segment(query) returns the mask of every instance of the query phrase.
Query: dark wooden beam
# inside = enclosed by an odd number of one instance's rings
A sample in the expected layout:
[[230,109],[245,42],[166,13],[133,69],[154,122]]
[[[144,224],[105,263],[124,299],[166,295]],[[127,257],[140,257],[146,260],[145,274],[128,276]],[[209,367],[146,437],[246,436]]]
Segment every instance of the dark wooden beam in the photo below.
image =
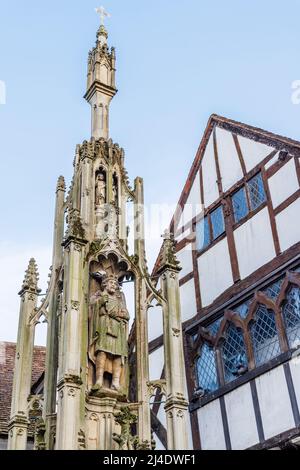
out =
[[149,354],[150,354],[155,351],[155,350],[161,348],[159,347],[163,346],[163,335],[162,335],[149,342]]
[[237,135],[236,134],[232,134],[232,135],[237,152],[239,159],[243,175],[245,176],[247,173],[246,167],[244,159],[240,146]]
[[151,426],[152,430],[157,436],[160,441],[165,448],[166,450],[167,448],[167,432],[165,428],[157,417],[153,412],[151,409]]
[[288,207],[297,200],[300,196],[300,189],[299,189],[295,192],[284,201],[278,206],[274,209],[274,213],[275,217],[277,215]]
[[266,173],[264,169],[261,170],[261,171],[264,188],[266,194],[267,200],[267,204],[269,215],[271,228],[273,239],[274,246],[276,255],[278,256],[281,252],[280,244],[279,239],[276,222],[273,205],[269,187],[268,180]]

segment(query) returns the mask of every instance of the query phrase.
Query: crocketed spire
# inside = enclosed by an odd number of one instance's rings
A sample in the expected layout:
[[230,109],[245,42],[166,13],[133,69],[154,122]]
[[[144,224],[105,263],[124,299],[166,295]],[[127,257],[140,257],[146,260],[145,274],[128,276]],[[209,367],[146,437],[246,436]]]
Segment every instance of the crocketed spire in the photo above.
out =
[[38,288],[38,283],[39,277],[38,268],[36,262],[34,258],[31,258],[27,269],[25,272],[25,275],[24,280],[22,286],[21,292],[25,290],[35,291],[36,293],[39,289]]
[[65,180],[63,176],[59,176],[57,183],[57,189],[56,187],[57,192],[59,190],[65,191],[66,189]]

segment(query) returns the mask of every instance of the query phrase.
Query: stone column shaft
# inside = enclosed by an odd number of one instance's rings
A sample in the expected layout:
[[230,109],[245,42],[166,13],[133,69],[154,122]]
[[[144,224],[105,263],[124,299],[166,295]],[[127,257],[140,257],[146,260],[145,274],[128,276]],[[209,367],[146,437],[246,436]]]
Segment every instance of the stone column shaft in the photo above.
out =
[[54,227],[53,246],[52,275],[55,279],[55,283],[49,304],[48,313],[47,345],[46,352],[45,378],[44,385],[44,398],[43,417],[45,421],[46,428],[45,441],[47,450],[50,444],[50,436],[53,419],[53,415],[56,411],[56,394],[57,378],[58,356],[58,320],[57,313],[59,289],[57,279],[59,270],[63,261],[63,252],[62,245],[64,229],[64,205],[65,185],[64,180],[61,176],[58,181],[56,195],[55,218]]
[[56,449],[65,449],[74,450],[78,448],[78,435],[80,424],[80,396],[82,392],[81,385],[81,347],[83,319],[82,316],[83,300],[83,272],[84,250],[85,242],[81,242],[71,237],[65,244],[65,265],[64,288],[64,311],[63,315],[62,362],[59,373],[58,386],[57,438],[56,441]]
[[40,291],[37,287],[37,282],[38,276],[34,259],[29,262],[29,267],[26,273],[22,289],[19,294],[21,298],[18,333],[16,350],[14,376],[13,385],[11,411],[11,417],[9,425],[8,449],[19,450],[26,450],[28,425],[28,398],[30,394],[31,386],[33,353],[34,341],[35,324],[30,322],[30,317],[34,310],[37,304],[37,295]]
[[188,449],[187,416],[188,403],[185,398],[185,371],[181,321],[180,302],[178,274],[179,268],[166,265],[162,270],[161,281],[162,293],[165,300],[163,307],[164,341],[165,372],[166,376],[166,384],[167,392],[165,408],[167,419],[167,428],[168,450],[181,450]]
[[[148,388],[147,384],[149,380],[148,338],[147,315],[146,295],[147,297],[146,284],[143,276],[135,280],[135,294],[136,314],[135,318],[136,336],[136,357],[137,362],[136,366],[137,374],[137,395],[139,404],[138,425],[138,434],[140,441],[146,441],[151,442],[151,419],[150,412]],[[135,236],[135,253],[138,257],[140,269],[142,273],[146,270],[145,261],[144,208],[143,181],[140,177],[135,179],[135,192],[136,198],[134,206]]]

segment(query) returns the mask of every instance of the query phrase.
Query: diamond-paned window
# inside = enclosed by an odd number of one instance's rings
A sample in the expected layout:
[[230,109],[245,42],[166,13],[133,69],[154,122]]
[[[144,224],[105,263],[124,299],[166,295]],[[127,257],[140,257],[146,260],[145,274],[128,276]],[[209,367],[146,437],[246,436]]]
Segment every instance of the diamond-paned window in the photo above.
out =
[[222,206],[219,206],[218,208],[211,212],[211,220],[213,235],[213,240],[214,240],[220,236],[225,231],[224,218]]
[[214,338],[217,335],[221,322],[223,318],[224,317],[222,317],[217,320],[216,320],[212,323],[210,325],[206,326],[207,329]]
[[282,310],[286,331],[289,344],[290,348],[295,348],[300,346],[300,289],[297,287],[292,287],[289,291],[287,295],[287,299],[284,305]]
[[270,360],[280,354],[280,347],[278,335],[275,320],[274,312],[267,309],[264,305],[260,305],[256,311],[255,320],[252,324],[250,329],[255,358],[256,366],[260,365]]
[[231,324],[227,329],[226,334],[226,338],[222,345],[222,356],[224,369],[225,381],[227,383],[233,380],[242,374],[247,371],[247,359],[245,345],[242,331]]
[[196,369],[197,385],[199,389],[203,390],[204,393],[215,391],[218,387],[217,370],[216,372],[215,354],[213,348],[206,343],[204,343],[201,350],[201,354],[196,363]]
[[263,184],[261,173],[258,173],[257,175],[252,178],[248,181],[248,188],[250,197],[251,209],[254,210],[256,209],[266,201],[266,196]]
[[248,299],[248,300],[244,302],[236,307],[233,308],[233,311],[238,313],[239,314],[242,319],[243,317],[243,319],[247,317],[249,309],[249,306],[251,302],[251,299]]
[[234,193],[232,197],[232,201],[234,216],[235,222],[238,222],[246,216],[247,216],[248,212],[249,212],[248,207],[246,196],[245,188],[243,186],[242,188],[235,193]]
[[205,248],[209,245],[210,241],[210,232],[208,218],[207,216],[203,218],[197,223],[196,229],[197,249],[201,250]]
[[265,289],[263,291],[266,296],[270,298],[275,302],[280,292],[281,287],[283,282],[283,279],[280,279],[270,285]]

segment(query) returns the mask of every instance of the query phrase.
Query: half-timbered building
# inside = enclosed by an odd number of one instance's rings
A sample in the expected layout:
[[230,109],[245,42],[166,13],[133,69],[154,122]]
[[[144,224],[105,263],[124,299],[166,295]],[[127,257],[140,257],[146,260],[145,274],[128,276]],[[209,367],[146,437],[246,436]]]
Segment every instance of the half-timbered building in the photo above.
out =
[[[280,448],[296,445],[299,440],[300,372],[300,188],[300,143],[259,129],[212,114],[209,121],[180,198],[177,211],[169,225],[177,243],[177,256],[181,264],[180,283],[181,311],[185,341],[185,358],[190,417],[190,448],[215,449]],[[150,366],[150,380],[158,379],[164,375],[164,361],[161,316],[157,307],[148,314]],[[157,421],[156,430],[162,446],[165,419],[163,407],[158,397],[151,410]],[[154,277],[160,263],[159,256],[154,271]]]

